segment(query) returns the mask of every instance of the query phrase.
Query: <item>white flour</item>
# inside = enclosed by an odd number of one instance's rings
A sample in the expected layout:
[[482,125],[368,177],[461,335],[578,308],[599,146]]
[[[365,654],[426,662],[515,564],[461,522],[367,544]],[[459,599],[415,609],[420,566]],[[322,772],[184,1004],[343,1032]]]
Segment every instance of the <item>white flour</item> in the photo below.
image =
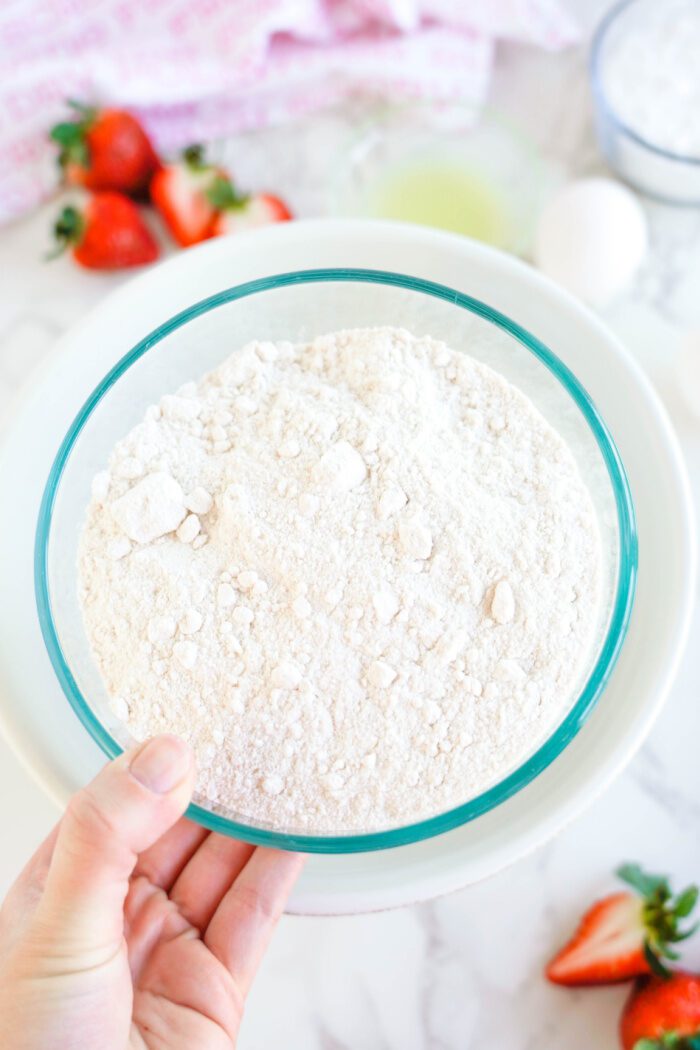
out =
[[216,372],[162,399],[115,449],[107,472],[96,477],[82,541],[79,584],[87,631],[116,713],[136,738],[167,730],[186,737],[197,750],[201,793],[249,820],[320,832],[375,829],[426,817],[464,801],[495,782],[532,750],[570,703],[587,653],[597,612],[600,569],[599,538],[591,502],[568,448],[524,395],[491,370],[433,340],[385,327],[334,333],[306,345],[254,343],[233,354]]
[[603,85],[613,110],[619,118],[648,142],[682,155],[700,157],[700,3],[696,0],[666,0],[662,3],[639,5],[641,13],[636,23],[610,45],[603,72]]

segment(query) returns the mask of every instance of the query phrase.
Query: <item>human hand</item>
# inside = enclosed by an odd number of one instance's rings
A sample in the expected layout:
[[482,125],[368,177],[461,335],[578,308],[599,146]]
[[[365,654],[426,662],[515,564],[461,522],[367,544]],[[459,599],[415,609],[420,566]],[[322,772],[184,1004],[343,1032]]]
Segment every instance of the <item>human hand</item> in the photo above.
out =
[[30,861],[10,891],[0,911],[0,1046],[6,1050],[230,1050],[235,1045],[246,993],[303,862],[300,855],[251,846],[210,832],[182,818],[193,791],[194,767],[191,752],[182,741],[168,735],[146,742],[107,765],[94,781],[72,799],[62,820]]

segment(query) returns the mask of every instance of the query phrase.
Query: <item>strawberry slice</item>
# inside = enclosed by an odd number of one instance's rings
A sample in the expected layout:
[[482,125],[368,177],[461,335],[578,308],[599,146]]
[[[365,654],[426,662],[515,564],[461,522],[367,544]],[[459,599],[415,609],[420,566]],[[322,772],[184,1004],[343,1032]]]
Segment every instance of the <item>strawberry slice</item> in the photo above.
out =
[[101,110],[74,102],[69,102],[76,113],[76,119],[54,125],[49,136],[59,147],[59,162],[68,184],[82,186],[93,191],[112,190],[137,195],[145,192],[152,176],[160,164],[149,138],[138,120],[129,112],[116,109]]
[[209,199],[216,205],[217,213],[212,225],[212,235],[219,236],[240,232],[273,223],[291,220],[292,214],[287,206],[279,197],[266,193],[247,195],[240,195],[228,179],[218,179],[209,191]]
[[679,958],[671,945],[691,935],[695,928],[681,932],[678,921],[689,915],[698,898],[698,887],[691,886],[673,899],[667,880],[662,877],[646,874],[636,865],[625,865],[617,871],[618,876],[634,888],[636,893],[618,892],[595,903],[584,916],[573,937],[548,965],[545,976],[554,983],[573,986],[614,983],[652,972],[663,976],[669,973],[662,960]]
[[185,248],[211,237],[211,227],[216,215],[216,206],[209,198],[209,191],[220,180],[228,181],[226,173],[204,161],[202,147],[192,146],[185,150],[181,161],[161,167],[151,180],[150,191],[152,201],[158,210],[176,242]]
[[667,978],[651,976],[637,982],[626,1003],[620,1021],[620,1038],[623,1050],[700,1050],[700,975],[677,971]]
[[568,985],[582,985],[614,982],[628,979],[648,970],[643,949],[645,930],[643,918],[643,902],[634,894],[621,892],[596,902],[584,916],[573,938],[552,960],[546,970],[546,975],[551,982]]
[[142,218],[136,205],[127,197],[117,192],[103,192],[92,195],[82,212],[73,207],[64,208],[54,227],[54,234],[59,246],[56,255],[70,247],[74,258],[81,266],[91,269],[111,270],[142,265],[154,261],[159,255],[158,245]]

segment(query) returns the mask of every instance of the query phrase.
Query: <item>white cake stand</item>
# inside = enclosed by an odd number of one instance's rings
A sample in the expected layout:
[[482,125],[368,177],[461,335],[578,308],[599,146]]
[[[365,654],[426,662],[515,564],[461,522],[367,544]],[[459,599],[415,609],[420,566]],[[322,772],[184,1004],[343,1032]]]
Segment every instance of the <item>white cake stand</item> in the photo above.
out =
[[131,345],[169,316],[202,297],[244,280],[295,269],[350,266],[400,271],[441,282],[483,300],[512,317],[546,343],[573,369],[592,395],[612,431],[628,471],[638,514],[640,563],[638,595],[628,639],[609,686],[583,730],[557,760],[528,787],[495,810],[461,828],[421,844],[370,854],[312,857],[290,903],[291,912],[333,914],[375,910],[433,897],[488,876],[544,842],[595,798],[630,759],[646,735],[670,688],[686,638],[695,572],[694,530],[688,486],[680,451],[663,408],[647,380],[610,332],[589,312],[529,267],[507,256],[457,236],[406,225],[359,221],[295,222],[218,240],[178,255],[116,291],[65,336],[22,400],[0,456],[0,486],[4,507],[0,522],[0,722],[8,741],[46,791],[61,802],[96,772],[104,758],[73,714],[55,678],[42,642],[34,603],[32,551],[39,500],[55,451],[77,409],[105,372]]

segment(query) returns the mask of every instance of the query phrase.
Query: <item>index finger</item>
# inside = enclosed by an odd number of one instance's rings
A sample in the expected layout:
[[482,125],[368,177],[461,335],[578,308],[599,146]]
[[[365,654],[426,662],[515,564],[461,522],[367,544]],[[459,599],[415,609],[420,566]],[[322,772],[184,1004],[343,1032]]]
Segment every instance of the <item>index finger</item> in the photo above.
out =
[[263,847],[257,847],[230,889],[225,894],[211,920],[204,936],[205,943],[232,975],[244,996],[247,992],[273,932],[306,859],[305,855]]

